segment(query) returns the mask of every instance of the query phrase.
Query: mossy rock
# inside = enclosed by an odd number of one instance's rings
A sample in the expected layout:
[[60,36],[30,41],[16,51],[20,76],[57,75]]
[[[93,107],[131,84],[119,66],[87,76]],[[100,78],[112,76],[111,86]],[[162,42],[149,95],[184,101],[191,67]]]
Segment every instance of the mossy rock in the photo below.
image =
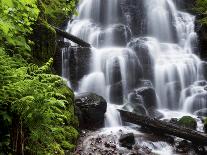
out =
[[39,61],[45,63],[43,62],[47,62],[51,57],[53,57],[56,51],[56,32],[53,27],[52,27],[45,21],[41,19],[39,19],[39,20],[35,26],[34,28],[34,32],[32,36],[32,39],[34,42],[35,43],[33,48],[33,54],[34,58]]
[[196,120],[190,116],[184,116],[178,120],[178,125],[188,128],[195,130],[196,130],[197,124]]

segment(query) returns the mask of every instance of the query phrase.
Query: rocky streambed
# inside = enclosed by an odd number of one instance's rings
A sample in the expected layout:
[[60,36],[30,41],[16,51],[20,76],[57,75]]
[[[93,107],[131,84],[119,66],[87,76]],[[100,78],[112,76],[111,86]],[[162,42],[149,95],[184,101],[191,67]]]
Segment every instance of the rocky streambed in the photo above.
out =
[[[76,105],[78,110],[81,129],[80,136],[77,147],[74,153],[76,155],[143,155],[148,154],[152,155],[157,154],[165,155],[180,154],[193,154],[207,154],[205,146],[196,145],[189,141],[173,136],[168,135],[164,133],[163,134],[156,130],[132,124],[125,122],[123,122],[122,126],[110,127],[104,127],[104,115],[107,108],[107,104],[105,100],[101,97],[95,94],[91,93],[84,93],[76,96]],[[158,117],[163,121],[183,125],[189,128],[203,132],[204,125],[202,121],[202,117],[197,116],[193,115],[185,116],[187,114],[176,111],[170,111],[162,110],[158,112],[162,114],[162,118]],[[192,126],[189,126],[189,121]]]

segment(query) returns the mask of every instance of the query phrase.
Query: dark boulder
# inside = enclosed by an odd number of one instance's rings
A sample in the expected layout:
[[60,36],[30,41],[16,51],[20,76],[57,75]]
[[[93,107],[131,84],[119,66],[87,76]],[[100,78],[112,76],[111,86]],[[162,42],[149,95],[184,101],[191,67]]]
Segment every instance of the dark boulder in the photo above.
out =
[[207,117],[207,108],[203,108],[205,109],[201,109],[199,110],[194,112],[195,115],[202,117]]
[[181,140],[181,141],[176,142],[175,147],[177,153],[188,153],[189,149],[190,151],[192,147],[190,142],[189,142],[185,140]]
[[132,112],[138,115],[146,115],[144,116],[148,115],[148,113],[144,106],[142,105],[138,105],[140,104],[136,105],[135,105]]
[[[82,121],[81,119],[80,123],[80,127],[85,128],[94,128],[101,127],[104,123],[104,115],[106,111],[107,107],[107,103],[104,98],[95,94],[91,93],[80,93],[82,94],[78,94],[75,98],[75,101],[76,105],[80,110],[79,114],[81,114]],[[84,123],[81,123],[82,122]]]
[[120,136],[119,140],[120,146],[125,147],[129,149],[132,149],[132,147],[135,143],[135,138],[133,133],[127,133],[129,134],[124,134]]
[[157,99],[156,94],[154,88],[150,87],[141,87],[139,88],[134,90],[135,94],[142,96],[144,103],[145,108],[147,109],[152,108],[156,108],[157,106]]

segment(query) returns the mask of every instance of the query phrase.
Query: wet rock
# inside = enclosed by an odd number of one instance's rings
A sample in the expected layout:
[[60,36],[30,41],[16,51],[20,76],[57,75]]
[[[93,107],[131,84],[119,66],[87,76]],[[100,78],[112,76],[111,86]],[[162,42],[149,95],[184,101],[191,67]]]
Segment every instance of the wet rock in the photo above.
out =
[[122,79],[121,74],[120,63],[117,57],[115,60],[114,58],[113,66],[111,70],[111,73],[108,75],[111,75],[111,79],[109,79],[110,84],[113,84],[121,81]]
[[151,108],[152,111],[152,108],[156,108],[157,104],[157,99],[156,94],[154,89],[150,87],[141,87],[139,88],[134,90],[134,92],[138,95],[142,96],[143,97],[144,105],[147,110]]
[[136,92],[132,92],[128,94],[128,100],[130,103],[139,104],[144,104],[144,102],[142,96],[135,93]]
[[205,118],[204,121],[204,130],[207,134],[207,118]]
[[207,85],[207,81],[203,80],[199,81],[197,81],[196,80],[195,85],[200,86],[206,86]]
[[183,140],[182,141],[176,142],[175,146],[176,152],[181,153],[187,153],[191,148],[191,143],[187,142],[189,141]]
[[132,112],[138,115],[147,115],[148,114],[144,106],[142,105],[135,105],[133,111]]
[[205,14],[200,14],[202,15],[197,15],[195,23],[195,28],[198,35],[199,42],[200,52],[200,57],[204,60],[206,60],[207,58],[207,24],[203,24],[199,21],[202,19],[207,17],[207,15]]
[[191,102],[190,107],[191,112],[194,112],[202,109],[207,108],[207,93],[201,92],[199,93],[194,95]]
[[206,108],[199,110],[193,113],[196,115],[202,117],[207,117],[207,108]]
[[196,120],[190,116],[183,116],[183,117],[179,119],[177,124],[181,126],[195,130],[196,130],[197,124]]
[[176,118],[171,118],[169,122],[175,124],[177,124],[178,123],[178,119]]
[[144,5],[144,0],[137,0],[139,1],[131,0],[121,0],[121,7],[124,19],[125,19],[125,24],[127,24],[130,28],[132,32],[133,36],[137,36],[144,35],[147,33],[147,26],[146,13]]
[[147,110],[148,111],[148,115],[153,118],[160,119],[164,117],[164,115],[158,111],[157,111],[155,107],[152,107]]
[[84,77],[89,71],[90,67],[91,55],[91,50],[90,48],[82,47],[71,47],[65,49],[66,51],[63,55],[65,59],[64,60],[64,74],[63,72],[65,78],[67,78],[71,83],[73,88],[76,88],[78,84],[78,81]]
[[110,91],[110,101],[115,104],[121,105],[123,102],[123,88],[122,81],[116,83],[112,85],[111,84]]
[[[207,62],[202,62],[200,65],[199,69],[199,73],[202,73],[199,75],[203,75],[202,79],[203,77],[206,81],[207,79]],[[207,53],[206,56],[202,56],[204,57],[202,58],[207,60]],[[207,48],[206,46],[206,50],[207,52]],[[207,44],[207,39],[206,42]],[[205,53],[205,52],[204,51],[204,53]],[[207,89],[206,88],[206,90],[207,90]]]
[[135,138],[133,133],[127,133],[129,134],[124,134],[120,136],[119,141],[120,145],[123,147],[125,147],[129,149],[132,149],[132,147],[135,143]]
[[193,10],[194,6],[195,8],[196,0],[173,0],[174,4],[176,5],[178,9],[192,13],[195,12]]
[[166,88],[167,86],[167,91],[168,103],[168,107],[169,109],[173,109],[173,110],[178,108],[179,106],[179,101],[182,87],[180,82],[174,81],[176,82],[173,82],[167,83]]
[[101,33],[99,37],[100,37],[100,43],[98,43],[102,46],[100,47],[109,46],[113,46],[111,45],[120,46],[126,46],[126,45],[131,38],[131,33],[129,27],[126,26],[122,24],[115,24],[110,27],[111,28],[105,29],[107,30]]
[[94,128],[102,126],[104,122],[104,113],[106,112],[107,104],[104,98],[93,93],[81,93],[83,94],[78,94],[75,98],[75,102],[77,107],[80,109],[82,117],[83,120],[79,123],[81,123],[80,126],[84,128],[84,127],[89,128]]
[[142,79],[138,81],[138,87],[149,87],[153,88],[153,85],[151,81],[150,80]]
[[154,70],[153,66],[154,62],[152,57],[146,44],[146,42],[145,38],[140,38],[142,39],[138,38],[140,39],[135,39],[131,41],[128,45],[128,47],[132,48],[135,52],[139,61],[140,61],[140,64],[142,64],[142,68],[144,72],[143,73],[143,78],[153,80]]

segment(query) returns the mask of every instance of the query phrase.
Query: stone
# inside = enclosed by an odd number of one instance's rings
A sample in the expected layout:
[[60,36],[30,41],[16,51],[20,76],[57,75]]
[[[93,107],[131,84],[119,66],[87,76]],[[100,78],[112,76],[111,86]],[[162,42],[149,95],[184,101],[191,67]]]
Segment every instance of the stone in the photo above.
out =
[[120,146],[125,147],[129,149],[132,149],[132,147],[135,143],[135,138],[133,133],[127,133],[129,134],[124,134],[120,136],[119,140]]
[[130,103],[139,104],[144,104],[144,102],[142,96],[135,93],[136,92],[132,92],[128,94],[128,100]]
[[176,110],[179,106],[179,101],[181,93],[182,87],[180,82],[174,81],[175,82],[170,82],[166,84],[167,91],[168,103],[168,108],[172,110]]
[[188,141],[184,140],[180,140],[182,141],[179,141],[175,144],[176,152],[181,153],[186,153],[190,150],[192,146],[191,145]]
[[142,96],[144,103],[145,108],[148,110],[150,108],[156,108],[157,106],[157,99],[156,94],[154,88],[150,87],[141,87],[134,90],[134,92],[138,95]]
[[138,115],[147,115],[148,113],[144,106],[142,105],[136,104],[138,105],[135,105],[132,112]]
[[195,115],[202,117],[207,117],[207,108],[203,108],[205,109],[201,109],[199,110],[194,112]]
[[157,111],[155,107],[152,107],[147,110],[148,111],[148,115],[153,118],[160,119],[164,117],[164,115],[158,111]]
[[82,117],[81,115],[82,121],[83,123],[79,122],[81,123],[80,126],[82,128],[97,128],[103,126],[104,122],[104,115],[106,111],[107,107],[107,103],[104,98],[93,93],[80,93],[82,94],[78,94],[75,98],[75,102],[76,106],[80,109],[81,113]]
[[192,13],[194,13],[193,8],[195,7],[196,1],[197,0],[173,0],[174,3],[178,9],[187,12],[185,11]]
[[146,44],[146,38],[138,38],[140,39],[135,39],[131,41],[128,45],[128,47],[132,48],[135,52],[137,56],[137,57],[139,60],[140,64],[142,64],[142,68],[144,72],[143,73],[143,78],[151,80],[155,79],[153,78],[154,74],[154,70],[153,66],[154,62],[152,57],[150,53],[149,54],[148,46]]
[[[126,26],[122,24],[115,24],[113,25],[109,28],[108,28],[100,34],[100,40],[99,45],[102,45],[100,46],[98,47],[113,46],[126,46],[129,41],[131,38],[131,32],[129,28],[129,27]],[[110,41],[109,39],[110,37]]]
[[190,116],[184,116],[178,120],[177,124],[181,126],[195,130],[196,130],[197,126],[197,123],[195,119]]
[[123,104],[123,88],[122,81],[121,81],[119,82],[118,82],[110,86],[110,100],[112,103],[120,105]]
[[205,118],[204,121],[204,128],[203,128],[206,134],[207,132],[207,118]]
[[176,118],[171,118],[169,122],[175,124],[177,124],[178,123],[178,119]]
[[193,112],[194,114],[194,112],[202,109],[207,108],[207,93],[200,92],[202,93],[198,93],[194,95],[192,100],[190,109],[192,113]]

